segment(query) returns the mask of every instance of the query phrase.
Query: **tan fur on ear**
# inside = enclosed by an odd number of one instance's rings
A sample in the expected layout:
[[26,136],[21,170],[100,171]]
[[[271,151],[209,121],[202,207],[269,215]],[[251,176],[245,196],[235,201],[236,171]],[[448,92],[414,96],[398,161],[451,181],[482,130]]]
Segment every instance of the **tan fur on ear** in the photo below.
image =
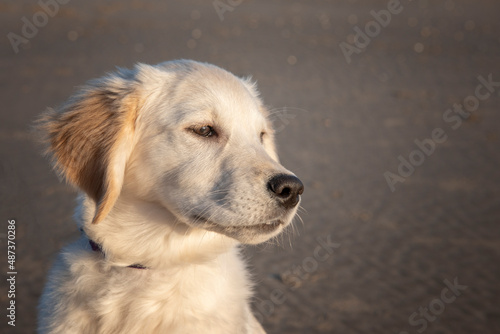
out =
[[92,223],[98,223],[109,213],[121,191],[126,161],[132,151],[136,117],[140,104],[138,82],[133,79],[134,71],[121,70],[117,73],[104,78],[90,82],[71,98],[59,110],[50,110],[41,117],[38,123],[38,128],[44,132],[45,141],[48,145],[47,151],[53,158],[55,167],[68,181],[81,189],[96,202],[96,212]]

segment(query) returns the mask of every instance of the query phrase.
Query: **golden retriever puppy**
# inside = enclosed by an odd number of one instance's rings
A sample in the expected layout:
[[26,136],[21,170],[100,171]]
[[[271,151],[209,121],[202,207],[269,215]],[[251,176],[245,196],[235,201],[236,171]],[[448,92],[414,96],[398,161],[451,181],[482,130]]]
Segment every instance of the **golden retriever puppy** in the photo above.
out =
[[302,182],[278,162],[269,116],[253,83],[246,79],[241,79],[215,66],[181,59],[152,66],[140,64],[131,70],[123,69],[87,84],[57,110],[50,110],[42,116],[38,123],[56,170],[81,191],[80,204],[75,215],[81,231],[81,238],[63,250],[53,266],[39,305],[39,333],[80,333],[132,334],[157,333],[222,334],[265,333],[250,311],[251,283],[237,245],[261,243],[279,234],[294,218],[303,190]]

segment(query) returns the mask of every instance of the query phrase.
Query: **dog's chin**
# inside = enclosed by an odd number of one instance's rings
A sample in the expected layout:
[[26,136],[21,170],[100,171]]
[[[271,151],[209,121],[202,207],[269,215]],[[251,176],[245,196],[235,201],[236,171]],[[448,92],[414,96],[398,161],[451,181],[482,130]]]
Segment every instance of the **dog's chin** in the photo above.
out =
[[286,226],[291,222],[280,219],[276,219],[266,223],[249,225],[230,225],[228,226],[216,223],[199,216],[195,216],[193,219],[197,227],[201,228],[221,234],[237,240],[238,241],[245,244],[258,244],[266,241],[281,233]]

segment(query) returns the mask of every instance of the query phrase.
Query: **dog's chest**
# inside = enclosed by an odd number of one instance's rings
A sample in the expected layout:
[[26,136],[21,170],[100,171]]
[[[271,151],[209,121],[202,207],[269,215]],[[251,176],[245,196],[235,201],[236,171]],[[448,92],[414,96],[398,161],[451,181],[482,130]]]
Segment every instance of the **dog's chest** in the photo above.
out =
[[[122,272],[117,272],[107,277],[107,281],[94,304],[100,316],[102,325],[112,328],[126,328],[129,333],[142,333],[167,331],[174,334],[177,328],[184,333],[191,332],[218,333],[230,332],[232,328],[246,322],[247,313],[247,302],[249,295],[249,286],[240,262],[236,258],[231,260],[197,265],[191,265],[163,271],[133,269],[129,268],[120,268]],[[187,327],[191,327],[190,331],[186,331]]]

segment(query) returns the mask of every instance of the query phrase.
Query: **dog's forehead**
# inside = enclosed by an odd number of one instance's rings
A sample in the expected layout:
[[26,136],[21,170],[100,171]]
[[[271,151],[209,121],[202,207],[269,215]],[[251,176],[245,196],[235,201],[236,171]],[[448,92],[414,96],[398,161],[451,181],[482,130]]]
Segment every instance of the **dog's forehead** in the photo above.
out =
[[173,122],[178,123],[193,121],[211,121],[225,124],[235,122],[262,127],[265,122],[265,116],[262,111],[262,104],[253,86],[248,82],[226,71],[214,66],[205,66],[201,65],[194,68],[180,76],[176,76],[174,86],[173,97],[170,101],[175,105],[172,111]]

